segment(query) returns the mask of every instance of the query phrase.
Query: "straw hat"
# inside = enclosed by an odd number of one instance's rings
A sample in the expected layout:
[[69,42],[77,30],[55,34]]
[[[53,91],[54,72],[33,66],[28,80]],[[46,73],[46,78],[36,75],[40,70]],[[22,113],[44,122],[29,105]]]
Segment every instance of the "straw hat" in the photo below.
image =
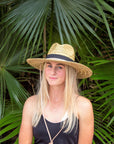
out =
[[92,74],[92,73],[91,69],[84,65],[79,63],[75,62],[75,54],[74,50],[72,46],[68,44],[65,44],[61,45],[57,43],[54,43],[51,47],[48,53],[46,58],[31,58],[27,59],[27,63],[34,67],[35,67],[35,68],[40,70],[40,68],[43,69],[43,66],[45,62],[48,62],[53,61],[58,62],[63,64],[68,65],[74,68],[75,69],[76,69],[77,74],[77,78],[80,79],[87,78],[91,76]]

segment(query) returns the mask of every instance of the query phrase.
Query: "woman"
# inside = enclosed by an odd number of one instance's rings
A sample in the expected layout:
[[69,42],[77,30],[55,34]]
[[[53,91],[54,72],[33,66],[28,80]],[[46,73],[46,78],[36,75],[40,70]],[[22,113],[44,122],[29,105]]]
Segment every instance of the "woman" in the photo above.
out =
[[43,70],[42,77],[40,75],[40,83],[41,81],[40,89],[37,95],[31,97],[27,99],[24,106],[23,111],[22,121],[19,136],[19,144],[31,144],[34,135],[35,140],[35,144],[90,144],[92,143],[94,127],[94,121],[92,105],[88,99],[84,97],[79,95],[77,86],[76,79],[81,79],[90,77],[92,75],[92,71],[89,68],[82,64],[75,62],[75,55],[73,47],[67,44],[61,45],[55,42],[51,47],[46,58],[42,59],[43,58],[31,58],[27,60],[28,63],[39,70]]

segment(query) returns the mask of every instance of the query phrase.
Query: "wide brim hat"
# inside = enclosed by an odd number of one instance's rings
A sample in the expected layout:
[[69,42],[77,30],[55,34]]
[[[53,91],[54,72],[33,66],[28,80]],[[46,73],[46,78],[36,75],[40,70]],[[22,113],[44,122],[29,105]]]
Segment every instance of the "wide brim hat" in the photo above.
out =
[[92,74],[92,70],[88,67],[83,64],[76,62],[75,61],[75,54],[74,49],[71,45],[67,44],[59,45],[61,44],[55,43],[51,46],[51,47],[48,53],[46,58],[31,58],[27,59],[27,63],[39,70],[43,70],[43,67],[44,63],[53,61],[63,64],[73,67],[75,70],[76,68],[77,75],[77,79],[82,79],[90,77]]

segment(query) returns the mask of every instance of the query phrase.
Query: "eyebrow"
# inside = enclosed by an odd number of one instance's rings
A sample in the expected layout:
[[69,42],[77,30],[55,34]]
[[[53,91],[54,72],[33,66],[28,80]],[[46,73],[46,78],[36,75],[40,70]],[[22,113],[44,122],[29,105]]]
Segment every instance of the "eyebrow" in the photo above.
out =
[[59,63],[56,65],[60,65],[65,66],[64,64]]

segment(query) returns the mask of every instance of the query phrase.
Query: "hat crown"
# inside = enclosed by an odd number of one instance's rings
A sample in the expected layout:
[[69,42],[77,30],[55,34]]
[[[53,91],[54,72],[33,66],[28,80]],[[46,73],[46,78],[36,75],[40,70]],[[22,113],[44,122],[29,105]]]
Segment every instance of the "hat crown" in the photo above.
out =
[[68,44],[65,44],[61,45],[57,43],[54,43],[51,47],[48,53],[48,55],[52,54],[56,54],[64,56],[69,58],[73,60],[74,62],[75,60],[75,53],[73,47]]

